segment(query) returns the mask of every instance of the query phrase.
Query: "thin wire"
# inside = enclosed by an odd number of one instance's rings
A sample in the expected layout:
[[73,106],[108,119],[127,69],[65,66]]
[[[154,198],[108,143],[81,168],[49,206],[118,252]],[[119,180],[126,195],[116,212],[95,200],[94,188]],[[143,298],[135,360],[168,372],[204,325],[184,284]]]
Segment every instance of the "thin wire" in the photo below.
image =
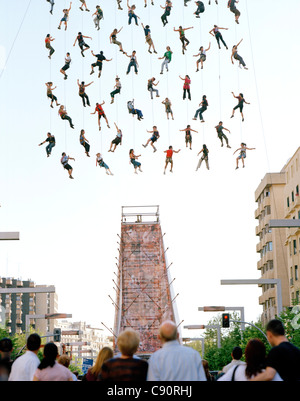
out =
[[[170,140],[171,139],[170,136],[170,121],[168,118],[168,133],[169,145],[171,145]],[[168,74],[168,70],[166,74],[167,76],[167,80],[166,78],[167,86],[167,96],[169,100],[169,89]],[[168,40],[167,29],[169,28],[165,27],[166,36],[165,34],[166,40],[166,48],[168,45]],[[169,65],[167,65],[167,66],[169,70]],[[170,50],[171,52],[171,49]]]
[[[237,75],[238,91],[240,94],[240,82],[239,71],[240,67],[239,69],[239,65],[238,63],[236,67]],[[240,132],[241,142],[243,142],[243,132],[242,123],[240,119]],[[235,25],[235,34],[236,44],[238,43],[237,34],[237,25]]]
[[[66,93],[66,80],[64,80],[64,97],[65,109],[67,110],[67,100]],[[66,56],[66,52],[67,34],[67,30],[65,30],[64,33],[64,42],[65,54]],[[65,125],[65,151],[67,151],[67,131],[66,122]],[[66,0],[65,0],[65,4],[64,8],[66,8]]]
[[[202,97],[204,94],[204,67],[201,71],[202,87]],[[202,45],[204,50],[204,46],[202,42],[202,30],[201,19],[199,24],[200,28],[200,44],[201,42],[200,48]],[[202,125],[202,129],[203,143],[205,143],[205,128],[203,123]]]
[[[189,121],[189,103],[187,102],[186,104],[187,108],[186,112],[187,114],[187,125]],[[185,57],[185,75],[187,75],[187,59],[186,52],[184,53]],[[185,26],[184,9],[185,9],[184,4],[184,2],[182,6],[183,12],[183,29]],[[183,44],[182,44],[183,46],[185,45]]]

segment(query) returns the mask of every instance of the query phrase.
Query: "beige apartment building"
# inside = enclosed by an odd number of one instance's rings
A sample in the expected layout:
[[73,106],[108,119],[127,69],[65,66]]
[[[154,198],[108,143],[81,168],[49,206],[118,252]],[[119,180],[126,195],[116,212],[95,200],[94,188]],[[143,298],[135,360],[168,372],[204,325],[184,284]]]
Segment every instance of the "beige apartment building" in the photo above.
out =
[[[257,263],[257,268],[260,272],[262,279],[280,279],[282,287],[282,303],[283,307],[293,306],[294,302],[299,303],[299,291],[300,287],[298,266],[300,265],[299,255],[300,247],[300,229],[295,229],[277,228],[269,229],[269,223],[272,219],[300,219],[300,203],[299,196],[300,174],[299,166],[300,154],[300,147],[279,173],[269,173],[264,176],[255,192],[255,200],[257,203],[257,208],[255,212],[255,218],[259,221],[256,230],[256,235],[260,238],[255,250],[259,255],[259,259]],[[263,324],[276,316],[278,303],[275,285],[262,285],[262,294],[259,298],[259,304],[263,306],[263,312],[261,318]]]

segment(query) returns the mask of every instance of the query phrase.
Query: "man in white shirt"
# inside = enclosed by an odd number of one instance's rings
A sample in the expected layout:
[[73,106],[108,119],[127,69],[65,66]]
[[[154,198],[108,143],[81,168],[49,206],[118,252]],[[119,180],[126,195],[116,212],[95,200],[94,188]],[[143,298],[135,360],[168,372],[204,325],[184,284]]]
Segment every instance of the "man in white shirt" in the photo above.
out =
[[175,323],[171,321],[165,321],[160,327],[159,336],[162,343],[162,348],[155,352],[150,358],[148,362],[149,363],[147,381],[206,381],[205,373],[202,365],[202,361],[199,353],[193,349],[189,347],[181,345],[178,340],[179,336]]
[[245,362],[241,361],[241,356],[242,358],[243,353],[241,348],[237,346],[238,347],[234,347],[232,353],[231,352],[232,361],[227,365],[223,367],[222,372],[223,373],[224,373],[228,372],[231,367],[234,366],[242,364],[245,365]]
[[12,365],[11,372],[8,381],[32,381],[35,372],[40,363],[40,361],[37,355],[39,349],[41,345],[41,339],[39,335],[34,333],[28,337],[27,342],[27,351],[21,356],[16,359]]

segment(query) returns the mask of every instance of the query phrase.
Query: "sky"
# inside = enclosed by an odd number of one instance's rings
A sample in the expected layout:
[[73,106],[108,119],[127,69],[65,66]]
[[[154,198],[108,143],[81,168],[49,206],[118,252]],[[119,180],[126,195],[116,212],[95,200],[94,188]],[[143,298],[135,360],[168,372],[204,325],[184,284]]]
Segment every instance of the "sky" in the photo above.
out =
[[[32,280],[38,285],[55,285],[58,296],[59,312],[73,314],[72,321],[82,320],[95,327],[113,327],[114,307],[108,295],[114,298],[113,282],[120,230],[122,206],[159,205],[161,225],[169,263],[173,262],[171,272],[179,319],[184,324],[206,324],[214,315],[197,311],[199,306],[216,305],[245,307],[245,321],[257,321],[263,309],[257,302],[262,290],[256,286],[220,286],[222,279],[251,279],[261,277],[257,269],[255,203],[254,191],[266,173],[280,171],[299,146],[298,136],[299,50],[297,26],[300,7],[299,0],[289,0],[287,8],[280,0],[240,0],[238,7],[241,11],[240,24],[236,24],[225,0],[219,0],[219,5],[205,1],[206,12],[197,20],[193,14],[196,8],[193,0],[185,8],[182,1],[175,1],[167,26],[163,28],[161,20],[163,1],[154,0],[155,5],[144,8],[144,1],[136,0],[136,14],[140,17],[139,26],[128,25],[126,1],[122,1],[123,11],[117,9],[116,1],[86,0],[91,12],[79,11],[80,1],[73,0],[67,31],[57,29],[64,8],[69,6],[69,1],[57,0],[51,16],[48,1],[1,0],[0,28],[0,231],[20,231],[20,241],[2,241],[0,245],[0,276]],[[109,35],[115,27],[122,30],[118,36],[128,54],[136,50],[140,73],[125,75],[129,59],[119,52],[117,46],[109,43]],[[51,109],[45,86],[46,81],[52,81],[57,88],[54,93],[66,108],[75,125],[74,131],[58,117],[58,107]],[[244,169],[235,170],[235,151],[242,141],[255,150],[248,151]],[[101,49],[110,62],[104,62],[102,76],[90,75],[91,65],[95,60],[89,50],[97,54]],[[245,120],[242,124],[239,112],[231,119],[232,109],[237,103],[230,92],[242,93],[249,104],[244,107]],[[221,147],[214,128],[220,120],[231,132],[228,136],[231,149]],[[242,39],[239,51],[249,69],[244,71],[230,61],[231,47]],[[102,131],[98,130],[96,115],[91,115],[97,102],[103,102],[111,129],[102,121]],[[165,156],[164,151],[171,145],[180,152],[174,155],[174,171],[163,174]],[[218,49],[216,39],[208,34],[215,24],[227,29],[221,32],[230,49]],[[62,151],[75,158],[72,162],[74,180],[70,180],[59,162]],[[160,75],[161,59],[168,44],[174,53],[168,74]],[[209,104],[204,123],[192,119],[204,93]],[[198,153],[205,142],[209,150],[210,171],[204,165],[196,172]],[[142,146],[150,136],[153,125],[157,125],[160,136],[156,152]],[[92,83],[86,90],[92,106],[83,108],[76,80]],[[148,53],[141,22],[149,26],[158,55]],[[93,39],[85,39],[90,46],[83,59],[78,46],[72,46],[79,31]],[[123,143],[113,154],[107,151],[116,133],[114,122],[123,130]],[[143,173],[135,174],[127,154],[132,147],[140,156]],[[48,131],[56,136],[56,145],[50,157],[46,158],[45,145],[38,146],[46,137]],[[196,56],[201,45],[207,48],[211,42],[203,70],[196,72]],[[183,56],[178,32],[173,32],[180,26],[194,28],[185,32],[190,44]],[[183,82],[179,77],[187,74],[191,77],[191,101],[182,99]],[[151,100],[147,87],[147,79],[155,76],[161,97]],[[79,131],[84,129],[91,146],[91,158],[87,158],[79,141]],[[128,114],[127,101],[133,99],[145,118],[140,121]],[[112,106],[109,99],[117,74],[121,79],[122,91]],[[66,82],[60,72],[66,52],[71,52],[72,63]],[[189,123],[194,130],[192,151],[185,146],[183,130]],[[100,151],[114,175],[109,177],[96,164],[96,155]],[[105,13],[98,32],[95,28],[92,17],[98,3]],[[43,40],[49,32],[54,39],[53,45],[55,52],[50,62]],[[175,119],[167,120],[162,101],[170,97]],[[186,337],[192,333],[183,331]]]

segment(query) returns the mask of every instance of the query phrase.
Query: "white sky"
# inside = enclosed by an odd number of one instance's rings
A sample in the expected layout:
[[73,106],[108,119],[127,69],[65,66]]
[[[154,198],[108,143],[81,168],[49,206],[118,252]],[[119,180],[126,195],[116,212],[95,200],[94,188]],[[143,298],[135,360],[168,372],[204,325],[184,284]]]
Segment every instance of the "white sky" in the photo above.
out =
[[[108,295],[114,297],[113,282],[120,229],[121,205],[160,205],[161,223],[169,262],[173,262],[170,275],[176,278],[174,288],[180,320],[187,324],[206,324],[211,316],[198,311],[198,306],[211,305],[244,306],[246,321],[256,321],[262,310],[257,301],[262,290],[254,286],[220,286],[221,279],[258,278],[255,228],[256,224],[254,192],[265,173],[279,171],[298,147],[299,64],[298,19],[300,4],[298,0],[289,0],[288,7],[278,0],[240,0],[238,8],[241,12],[240,24],[236,25],[225,0],[219,0],[219,6],[205,4],[206,10],[199,20],[194,17],[195,5],[192,0],[186,8],[181,0],[176,0],[167,26],[163,28],[160,18],[164,2],[155,0],[155,6],[144,7],[144,1],[136,0],[137,12],[145,26],[149,23],[158,55],[149,55],[142,28],[127,24],[127,6],[123,0],[123,11],[117,10],[116,1],[86,0],[91,12],[80,12],[78,0],[73,1],[67,32],[57,29],[64,7],[70,5],[66,0],[56,0],[53,16],[49,13],[50,5],[45,1],[32,0],[19,36],[15,39],[29,2],[23,0],[1,1],[0,22],[0,184],[0,231],[20,231],[21,240],[17,242],[1,242],[0,247],[0,275],[32,280],[37,284],[55,285],[59,299],[59,312],[73,313],[73,320],[82,320],[101,328],[101,322],[113,328],[114,310]],[[96,60],[88,50],[82,59],[78,45],[72,47],[78,31],[94,39],[87,42],[95,54],[102,50],[105,56],[114,60],[104,64],[101,79],[90,75],[90,64]],[[230,50],[218,49],[216,40],[208,33],[215,23],[230,30],[221,32],[229,48],[243,37],[239,51],[249,67],[247,72],[230,63]],[[136,49],[140,75],[125,75],[129,59],[121,54],[116,46],[108,43],[113,27],[122,29],[118,37],[127,53]],[[74,131],[56,115],[59,108],[50,109],[45,84],[49,80],[53,81],[59,102],[65,105],[75,125]],[[257,150],[248,152],[245,169],[235,170],[235,151],[242,140]],[[232,108],[237,104],[230,92],[242,92],[250,105],[244,106],[245,122],[241,123],[239,112],[230,120]],[[163,175],[164,152],[170,144],[182,151],[174,156],[174,173]],[[221,119],[230,131],[229,138],[232,149],[221,148],[214,128]],[[102,132],[98,131],[96,115],[91,115],[96,102],[103,101],[111,129],[102,121]],[[155,154],[141,146],[149,137],[153,125],[157,125],[161,136]],[[173,56],[168,75],[159,75],[161,62],[157,57],[164,54],[166,45],[171,45]],[[205,114],[205,124],[191,120],[203,94],[207,95],[209,107]],[[93,107],[84,109],[78,93],[77,80],[95,83],[86,89]],[[211,170],[207,171],[204,163],[196,174],[197,156],[204,142],[208,145]],[[123,145],[114,153],[108,153],[110,142],[115,137],[114,120],[123,131]],[[59,162],[63,151],[76,159],[72,164],[74,180],[70,180]],[[131,148],[141,155],[143,173],[135,175],[127,154]],[[49,130],[55,135],[57,143],[50,158],[46,158],[45,146],[39,147]],[[185,33],[190,42],[186,54],[182,56],[179,35],[172,27],[195,27]],[[211,45],[203,70],[196,73],[196,55],[200,46],[208,47],[210,41]],[[178,78],[186,74],[191,76],[192,102],[182,100],[183,81]],[[147,79],[156,76],[161,97],[152,101],[147,90]],[[140,122],[128,114],[126,103],[133,98],[145,119]],[[193,151],[185,147],[183,128],[189,124],[200,133],[193,133]],[[87,158],[79,141],[80,128],[85,129],[91,148],[91,159]],[[47,32],[56,38],[52,45],[56,50],[50,63],[43,43]],[[72,64],[65,82],[59,71],[67,51],[71,52]],[[117,73],[121,78],[122,92],[110,106],[110,94]],[[96,31],[91,16],[99,3],[104,13],[100,31]],[[95,166],[96,152],[102,153],[114,176],[106,176],[104,169]],[[172,100],[175,121],[168,121],[161,100],[168,96]]]

